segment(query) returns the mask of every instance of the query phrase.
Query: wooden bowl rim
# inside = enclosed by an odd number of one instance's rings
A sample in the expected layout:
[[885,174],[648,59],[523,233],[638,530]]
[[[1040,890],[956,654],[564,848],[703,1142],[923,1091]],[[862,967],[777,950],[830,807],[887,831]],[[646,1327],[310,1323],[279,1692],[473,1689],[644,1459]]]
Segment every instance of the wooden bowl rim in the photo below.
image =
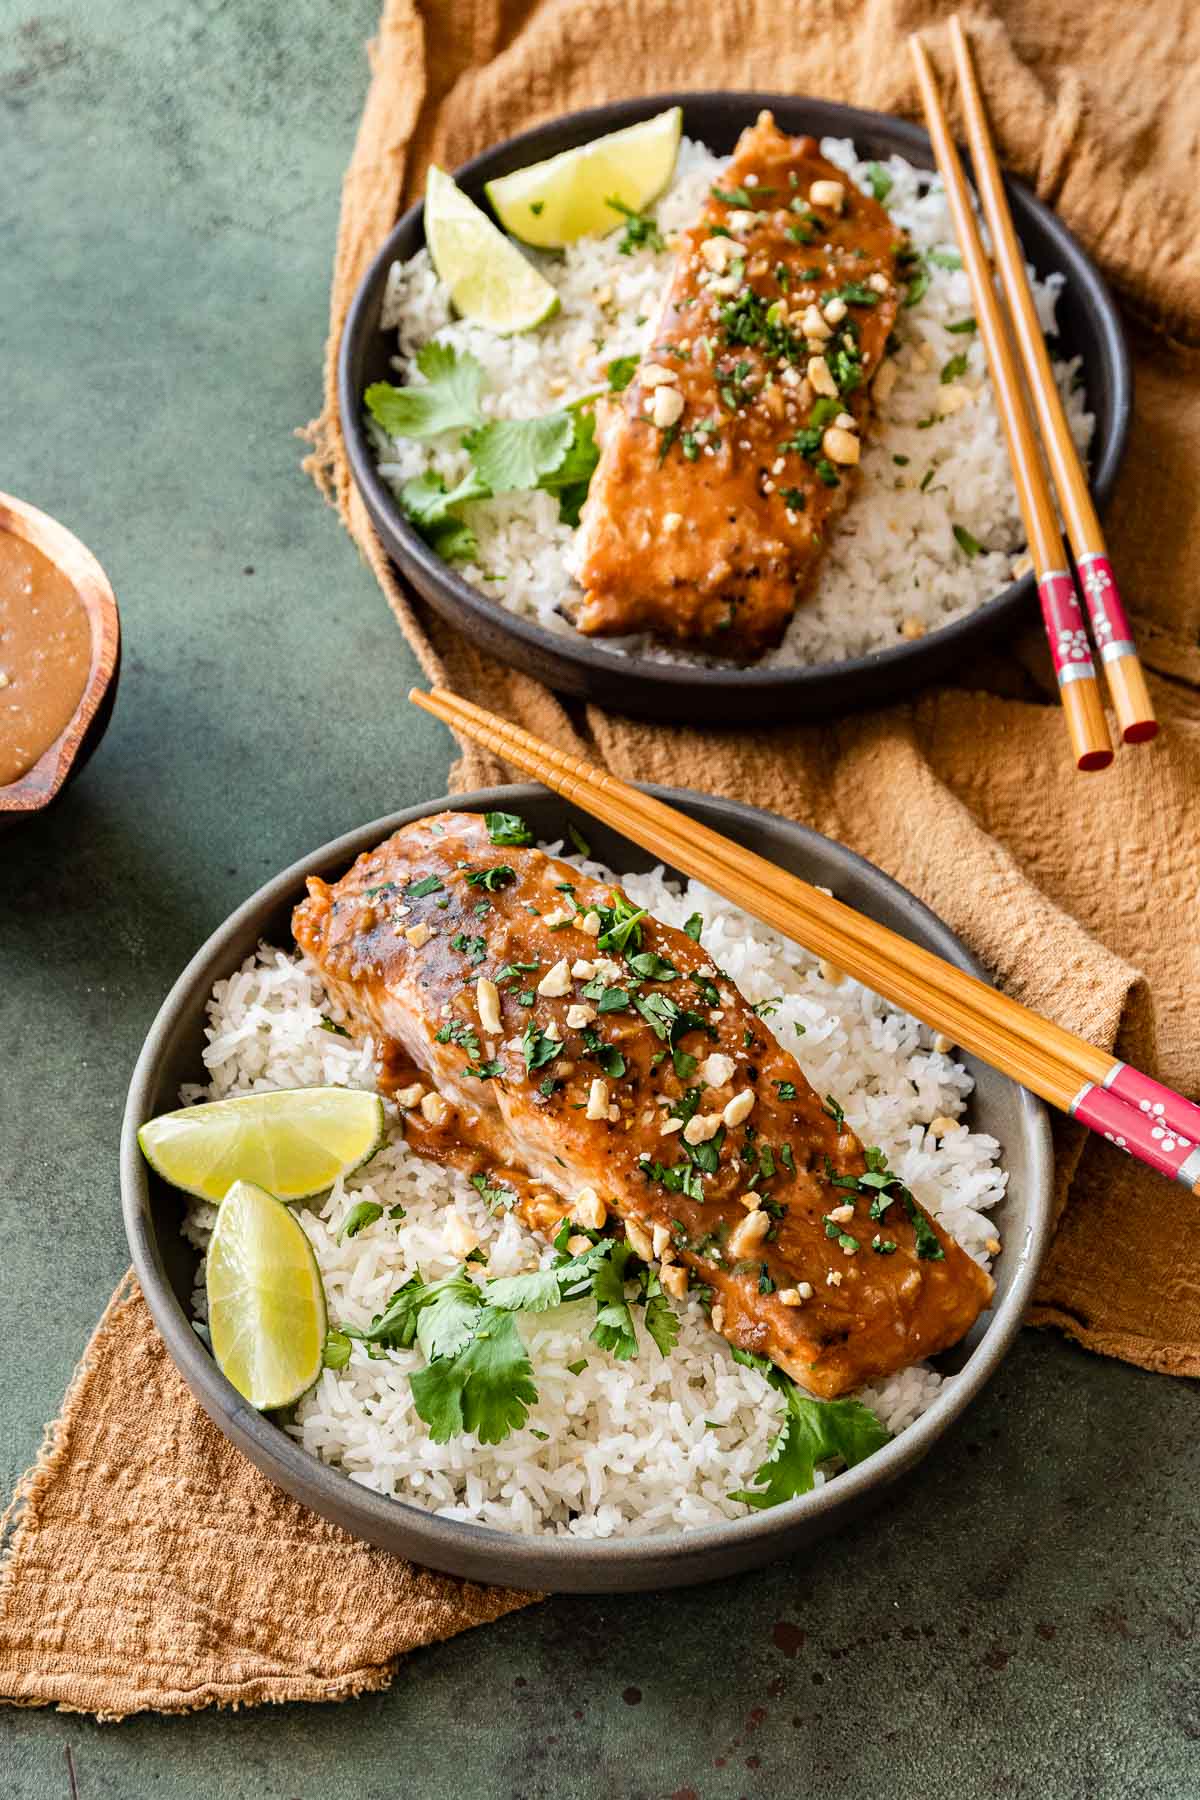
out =
[[0,531],[8,531],[41,551],[70,582],[88,618],[91,637],[91,657],[87,682],[77,707],[68,724],[31,768],[15,781],[0,787],[0,814],[41,811],[55,798],[66,780],[116,671],[120,638],[120,620],[115,594],[108,578],[95,556],[70,530],[47,513],[0,490]]

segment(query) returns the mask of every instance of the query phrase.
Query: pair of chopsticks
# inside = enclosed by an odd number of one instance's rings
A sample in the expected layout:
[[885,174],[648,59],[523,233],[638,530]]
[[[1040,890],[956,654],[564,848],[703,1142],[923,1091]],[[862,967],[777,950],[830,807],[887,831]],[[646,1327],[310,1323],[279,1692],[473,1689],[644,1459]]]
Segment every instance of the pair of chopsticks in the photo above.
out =
[[1200,1107],[952,965],[671,807],[444,689],[410,691],[410,700],[465,738],[485,747],[621,833],[847,973],[1156,1170],[1200,1193]]
[[[1078,594],[1063,545],[1052,491],[1022,386],[1021,373],[982,243],[964,173],[924,45],[916,35],[909,40],[934,151],[970,284],[1031,552],[1046,631],[1076,765],[1081,770],[1101,769],[1112,761],[1113,750]],[[1055,382],[1005,192],[966,34],[956,14],[948,24],[976,179],[993,246],[996,269],[1010,315],[1091,622],[1123,741],[1134,745],[1155,737],[1158,727],[1129,624],[1120,599],[1102,533]]]

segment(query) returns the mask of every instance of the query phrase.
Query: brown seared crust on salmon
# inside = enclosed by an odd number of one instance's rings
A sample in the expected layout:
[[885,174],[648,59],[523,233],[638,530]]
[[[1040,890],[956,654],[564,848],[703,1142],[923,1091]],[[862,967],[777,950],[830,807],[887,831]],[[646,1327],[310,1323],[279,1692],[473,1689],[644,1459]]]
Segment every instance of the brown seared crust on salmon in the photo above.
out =
[[584,634],[649,633],[726,657],[755,657],[778,641],[816,574],[835,517],[847,501],[869,412],[869,383],[881,365],[899,301],[895,259],[903,240],[884,209],[820,154],[814,138],[788,138],[766,112],[744,135],[695,226],[683,233],[667,297],[652,343],[613,418],[604,422],[601,459],[592,481],[572,562],[584,592],[577,623]]
[[683,1270],[706,1290],[714,1325],[733,1344],[771,1358],[815,1395],[835,1397],[956,1343],[991,1299],[992,1281],[903,1190],[857,1185],[871,1171],[858,1138],[817,1098],[796,1062],[690,936],[646,916],[629,932],[624,951],[598,938],[621,917],[620,891],[532,848],[495,846],[478,815],[448,813],[415,822],[363,857],[334,885],[315,879],[294,917],[295,936],[361,1031],[382,1040],[392,1087],[419,1082],[427,1097],[405,1115],[412,1147],[512,1188],[525,1221],[551,1233],[565,1214],[596,1227],[604,1212],[617,1215],[639,1254],[661,1261],[668,1291],[682,1292]]

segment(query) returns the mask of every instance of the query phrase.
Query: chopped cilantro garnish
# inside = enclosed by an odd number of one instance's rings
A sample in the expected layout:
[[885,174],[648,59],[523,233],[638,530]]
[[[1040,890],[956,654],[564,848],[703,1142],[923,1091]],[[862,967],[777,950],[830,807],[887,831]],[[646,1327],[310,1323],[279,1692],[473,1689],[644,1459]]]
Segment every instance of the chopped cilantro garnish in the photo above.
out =
[[443,883],[436,875],[430,874],[411,883],[405,889],[406,898],[411,900],[424,897],[434,892],[443,891]]
[[470,964],[477,965],[486,959],[487,952],[486,939],[481,936],[467,937],[463,932],[457,932],[450,938],[450,947],[466,955]]
[[685,934],[695,942],[699,943],[704,922],[701,914],[697,912],[690,916],[683,927]]
[[597,950],[614,950],[625,954],[630,944],[636,950],[641,944],[641,922],[647,915],[647,909],[634,907],[620,889],[613,889],[611,907],[597,907],[601,922],[601,931],[596,940]]
[[977,322],[974,316],[967,316],[960,320],[946,325],[945,329],[952,334],[974,334],[977,330]]
[[884,203],[894,184],[892,176],[876,160],[867,165],[867,180],[874,198],[880,203]]
[[468,886],[485,888],[488,892],[494,892],[517,878],[512,866],[501,864],[490,868],[469,872],[465,878]]
[[327,1014],[322,1014],[320,1018],[320,1029],[348,1039],[351,1035],[345,1027],[335,1022]]
[[605,371],[610,392],[623,392],[632,383],[639,361],[638,355],[632,354],[611,359],[606,366]]
[[383,1207],[375,1202],[359,1201],[348,1212],[337,1234],[338,1242],[355,1237],[363,1230],[383,1217]]
[[522,1050],[527,1068],[531,1072],[545,1066],[561,1053],[562,1042],[548,1037],[532,1021],[526,1028],[522,1038]]
[[823,1102],[823,1109],[834,1121],[835,1125],[840,1132],[843,1127],[845,1120],[844,1110],[832,1095],[825,1095]]
[[958,524],[954,524],[952,530],[956,541],[968,559],[972,559],[981,553],[982,548],[980,544],[966,528]]
[[782,1100],[794,1100],[796,1096],[796,1088],[793,1082],[787,1080],[774,1083]]
[[960,352],[949,358],[940,371],[940,384],[947,385],[957,380],[966,372],[968,365],[968,355],[964,352]]
[[467,1023],[460,1021],[449,1021],[440,1027],[435,1036],[435,1041],[445,1044],[452,1043],[465,1049],[472,1060],[479,1056],[479,1040],[473,1028]]
[[510,1210],[516,1205],[517,1195],[512,1190],[490,1183],[486,1175],[477,1173],[470,1176],[470,1181],[492,1214],[501,1209]]
[[654,219],[630,207],[615,196],[606,197],[605,204],[624,217],[626,222],[622,236],[617,246],[619,253],[629,255],[644,247],[658,253],[666,248],[665,241]]
[[534,842],[533,833],[519,815],[501,812],[487,812],[484,817],[490,840],[494,845],[529,846]]

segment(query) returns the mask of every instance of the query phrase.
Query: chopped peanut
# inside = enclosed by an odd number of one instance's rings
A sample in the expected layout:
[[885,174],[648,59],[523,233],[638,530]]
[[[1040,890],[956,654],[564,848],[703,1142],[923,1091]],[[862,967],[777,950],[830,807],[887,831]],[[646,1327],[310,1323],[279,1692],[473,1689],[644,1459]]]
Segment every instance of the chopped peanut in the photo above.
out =
[[747,1214],[735,1227],[728,1240],[728,1254],[735,1261],[747,1256],[761,1243],[770,1228],[770,1217],[760,1209]]
[[753,1090],[747,1089],[734,1096],[727,1104],[722,1112],[722,1120],[726,1127],[733,1128],[743,1123],[749,1116],[754,1107],[755,1097]]
[[485,1032],[491,1035],[498,1034],[501,1029],[501,1021],[498,990],[494,982],[485,977],[480,977],[477,982],[476,995],[478,1012],[481,1026]]
[[599,1078],[595,1078],[591,1081],[585,1115],[588,1120],[598,1121],[607,1119],[609,1103],[608,1088],[606,1082]]

